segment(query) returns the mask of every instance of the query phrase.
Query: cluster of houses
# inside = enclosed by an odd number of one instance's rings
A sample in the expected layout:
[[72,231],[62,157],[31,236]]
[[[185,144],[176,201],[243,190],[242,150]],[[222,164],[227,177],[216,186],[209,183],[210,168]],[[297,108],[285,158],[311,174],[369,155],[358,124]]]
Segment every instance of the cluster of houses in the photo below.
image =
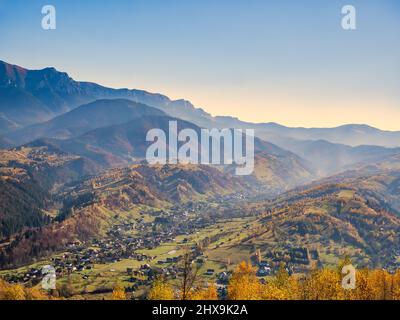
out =
[[281,262],[281,261],[289,263],[296,265],[296,264],[301,265],[310,265],[312,260],[319,260],[319,254],[317,249],[310,250],[304,247],[291,247],[281,250],[275,250],[267,252],[266,255],[267,258],[274,262]]
[[36,268],[31,268],[26,272],[22,274],[17,274],[15,273],[6,275],[4,278],[7,282],[12,283],[26,283],[31,282],[36,284],[37,283],[42,279],[42,275],[41,270],[40,270]]
[[237,201],[241,201],[246,199],[250,196],[249,195],[244,193],[245,192],[236,192],[238,193],[233,193],[225,195],[216,196],[214,200],[214,202],[222,204],[235,202]]
[[271,275],[272,271],[272,269],[270,265],[267,261],[263,260],[258,263],[258,269],[256,275],[259,277],[263,277]]
[[[211,224],[213,221],[207,221],[200,215],[193,214],[207,209],[208,204],[203,202],[190,202],[182,205],[177,205],[167,211],[157,210],[150,212],[143,212],[141,216],[145,214],[154,216],[155,220],[147,220],[140,218],[132,222],[123,222],[115,224],[107,231],[105,238],[95,239],[87,243],[75,242],[68,244],[66,252],[52,259],[52,264],[59,276],[92,269],[94,264],[103,264],[114,263],[126,259],[132,259],[143,263],[139,270],[127,269],[129,281],[137,286],[152,280],[156,274],[162,274],[167,277],[175,278],[180,271],[178,267],[181,256],[164,257],[156,261],[157,267],[152,267],[147,263],[157,258],[139,253],[140,249],[152,249],[164,243],[175,242],[177,236],[192,234]],[[287,272],[296,272],[296,266],[303,265],[307,267],[312,259],[318,259],[318,251],[305,248],[292,248],[281,251],[272,251],[266,254],[265,259],[257,259],[257,276],[262,277],[272,275],[279,266],[279,262],[286,260]],[[41,278],[41,270],[33,269],[22,275],[13,275],[12,282],[24,282],[35,281]],[[204,275],[215,278],[221,286],[227,283],[231,274],[227,272],[216,273],[215,269],[206,269]],[[193,259],[199,259],[200,253],[195,253]],[[188,238],[184,238],[182,243],[188,242]],[[84,274],[82,276],[87,278],[89,276]]]
[[257,276],[262,277],[268,276],[272,275],[277,272],[283,262],[287,272],[290,274],[307,272],[311,268],[313,260],[320,266],[319,255],[318,251],[314,249],[310,251],[308,248],[300,247],[289,247],[281,250],[274,250],[270,251],[265,254],[265,259],[262,259],[261,255],[259,250],[253,258],[253,262],[257,267]]
[[[204,222],[200,219],[193,219],[190,215],[194,210],[199,209],[197,204],[188,204],[181,206],[177,206],[170,211],[172,212],[156,211],[149,214],[165,218],[147,222],[142,217],[133,222],[126,222],[113,225],[106,233],[106,237],[99,239],[94,239],[88,243],[76,242],[68,243],[64,253],[56,257],[52,258],[51,264],[55,269],[58,276],[62,276],[68,274],[92,269],[94,264],[101,264],[114,263],[126,259],[131,259],[143,262],[152,261],[155,257],[145,255],[137,252],[140,249],[152,249],[163,243],[174,242],[177,235],[188,235],[206,226],[206,222]],[[161,258],[158,262],[159,265],[165,265],[165,267],[154,270],[151,268],[141,268],[138,272],[145,276],[151,278],[153,271],[156,273],[161,273],[167,276],[174,276],[178,272],[173,265],[176,265],[181,257],[166,257],[163,261]],[[23,274],[18,274],[14,273],[6,278],[11,282],[21,282],[25,283],[38,281],[42,278],[41,269],[33,269],[28,272]],[[184,238],[183,242],[188,242],[188,238]]]

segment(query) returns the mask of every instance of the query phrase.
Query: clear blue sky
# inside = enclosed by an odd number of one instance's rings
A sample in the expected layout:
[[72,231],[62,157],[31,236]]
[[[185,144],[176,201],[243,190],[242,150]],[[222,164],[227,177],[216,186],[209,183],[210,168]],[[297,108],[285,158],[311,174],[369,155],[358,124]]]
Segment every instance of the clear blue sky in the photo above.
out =
[[[68,72],[74,79],[92,81],[114,87],[129,87],[163,93],[175,99],[185,98],[215,115],[234,115],[246,120],[261,122],[273,121],[292,126],[333,126],[346,123],[365,123],[386,129],[400,129],[400,0],[285,0],[274,1],[260,0],[133,0],[127,1],[77,0],[49,1],[23,0],[0,0],[0,59],[29,68],[52,66]],[[357,31],[344,31],[341,27],[341,7],[347,4],[353,4],[357,10]],[[57,29],[53,31],[41,30],[41,6],[51,4],[57,8]]]

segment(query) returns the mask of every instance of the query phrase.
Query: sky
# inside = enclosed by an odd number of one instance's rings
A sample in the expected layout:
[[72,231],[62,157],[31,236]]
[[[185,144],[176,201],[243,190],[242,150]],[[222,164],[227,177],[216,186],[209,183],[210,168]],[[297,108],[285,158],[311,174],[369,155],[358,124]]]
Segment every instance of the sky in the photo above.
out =
[[[0,0],[0,60],[32,69],[38,69],[50,66],[67,73],[76,80],[89,81],[116,88],[125,87],[162,93],[173,99],[185,98],[213,115],[230,115],[251,122],[276,122],[289,126],[316,127],[330,127],[351,123],[362,123],[389,130],[400,130],[400,0],[182,0],[88,0],[84,1],[72,0]],[[341,26],[343,5],[352,5],[356,8],[357,30],[344,30]],[[48,4],[56,6],[56,30],[43,30],[41,7]]]

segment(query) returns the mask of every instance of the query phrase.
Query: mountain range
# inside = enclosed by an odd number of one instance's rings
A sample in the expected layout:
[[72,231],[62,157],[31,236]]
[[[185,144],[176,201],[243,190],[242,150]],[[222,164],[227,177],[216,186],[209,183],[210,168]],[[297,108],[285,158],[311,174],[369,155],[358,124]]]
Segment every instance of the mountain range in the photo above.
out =
[[[55,149],[89,159],[106,169],[108,168],[121,167],[144,161],[146,156],[146,150],[152,142],[146,141],[146,133],[153,128],[158,128],[168,133],[169,121],[178,121],[178,130],[191,128],[200,136],[201,128],[189,122],[163,115],[157,110],[154,115],[142,115],[140,119],[134,118],[129,122],[96,128],[78,136],[67,139],[40,138],[24,145],[32,148],[43,147]],[[249,178],[252,182],[267,185],[270,192],[289,188],[312,178],[312,169],[305,160],[293,153],[255,137],[255,171]],[[102,106],[107,103],[113,109],[114,100],[103,100],[93,103],[93,105],[98,103]],[[232,174],[232,166],[220,167],[225,172]],[[134,102],[118,100],[119,103],[131,104]],[[80,107],[70,112],[76,114]],[[184,143],[179,141],[178,148]],[[58,130],[65,131],[59,125]],[[75,133],[80,131],[76,129]]]
[[260,137],[266,138],[276,136],[301,140],[324,140],[334,143],[339,143],[352,146],[363,145],[372,145],[388,147],[395,147],[400,146],[400,131],[385,131],[365,125],[353,124],[345,125],[333,128],[292,128],[274,123],[253,123],[245,122],[233,117],[223,116],[214,117],[200,108],[194,107],[189,101],[182,99],[173,101],[163,94],[151,93],[142,90],[116,89],[109,88],[93,83],[76,81],[69,77],[67,73],[58,71],[54,68],[47,68],[39,70],[29,70],[19,66],[13,65],[0,61],[0,110],[1,114],[0,121],[0,132],[9,132],[26,125],[42,122],[73,109],[83,104],[102,99],[127,99],[160,109],[172,116],[195,123],[201,127],[253,128],[259,131]]
[[[330,260],[332,251],[348,250],[358,257],[359,263],[391,266],[396,263],[392,253],[400,245],[395,233],[400,229],[400,172],[400,132],[389,132],[363,125],[352,124],[334,128],[290,128],[274,123],[251,123],[227,116],[213,116],[183,99],[174,101],[163,95],[139,90],[109,88],[93,83],[76,81],[53,68],[30,70],[0,61],[0,241],[0,264],[4,267],[19,265],[64,249],[68,242],[106,237],[116,220],[134,216],[141,227],[152,229],[152,237],[160,227],[156,222],[172,219],[164,210],[182,214],[176,219],[185,219],[192,214],[196,228],[206,216],[195,215],[206,213],[210,224],[219,216],[250,219],[244,237],[238,237],[236,229],[224,230],[229,234],[223,247],[217,246],[209,254],[222,255],[234,250],[246,254],[256,245],[267,252],[292,246],[318,246],[325,260]],[[202,128],[255,129],[255,166],[252,175],[240,177],[234,175],[234,166],[215,165],[149,165],[145,160],[146,151],[151,142],[146,141],[146,133],[155,127],[168,133],[170,121],[178,121],[178,130],[192,129],[199,135]],[[147,210],[152,214],[144,219]],[[181,206],[177,212],[171,209]],[[386,257],[379,258],[382,251]]]
[[[139,157],[143,155],[144,145],[138,146],[138,136],[143,137],[142,129],[158,126],[156,118],[152,118],[153,124],[140,124],[146,116],[174,117],[186,121],[186,125],[208,128],[254,128],[258,138],[269,142],[270,149],[286,150],[291,156],[296,155],[306,167],[319,177],[337,173],[361,162],[371,163],[399,153],[400,132],[384,131],[364,125],[346,125],[334,128],[290,128],[274,123],[248,123],[232,117],[222,116],[213,117],[202,109],[194,107],[189,101],[181,99],[173,101],[164,95],[137,90],[107,88],[94,83],[74,81],[67,73],[58,71],[54,68],[47,68],[40,70],[30,70],[0,61],[0,135],[0,148],[13,147],[29,143],[38,144],[37,139],[46,139],[70,152],[101,159],[103,165],[107,163],[122,164],[132,157],[138,156],[136,151],[141,150]],[[136,140],[128,141],[133,138],[132,132],[128,133],[127,129],[136,131]],[[136,146],[133,152],[133,141]]]

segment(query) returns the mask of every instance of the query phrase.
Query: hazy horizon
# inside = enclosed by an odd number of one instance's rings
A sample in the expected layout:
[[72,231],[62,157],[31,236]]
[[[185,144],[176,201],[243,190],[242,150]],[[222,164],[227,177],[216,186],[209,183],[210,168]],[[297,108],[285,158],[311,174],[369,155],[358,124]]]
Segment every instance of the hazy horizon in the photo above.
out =
[[[50,67],[66,72],[75,80],[95,82],[108,87],[138,89],[164,94],[172,99],[185,99],[215,116],[232,116],[248,122],[275,122],[285,126],[311,128],[334,127],[349,124],[364,124],[385,130],[400,130],[397,120],[400,116],[400,43],[396,40],[400,31],[400,5],[395,1],[360,0],[323,3],[313,0],[307,0],[308,6],[287,0],[276,3],[269,1],[178,1],[117,1],[112,4],[105,2],[51,1],[57,11],[57,30],[47,31],[40,28],[42,1],[0,1],[0,39],[3,44],[1,60],[33,70]],[[341,28],[341,6],[353,4],[357,10],[357,31],[346,31]]]

